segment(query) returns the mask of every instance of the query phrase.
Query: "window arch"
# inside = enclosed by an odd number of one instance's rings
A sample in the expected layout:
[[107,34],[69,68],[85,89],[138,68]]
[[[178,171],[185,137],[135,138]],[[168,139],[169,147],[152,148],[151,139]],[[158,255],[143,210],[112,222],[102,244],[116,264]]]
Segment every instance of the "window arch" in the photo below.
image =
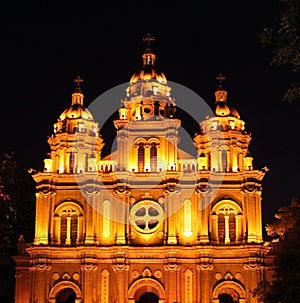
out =
[[55,211],[54,215],[53,234],[53,242],[63,245],[75,245],[83,241],[83,213],[81,208],[78,204],[74,202],[68,201],[69,202],[64,202],[59,205]]
[[242,211],[240,207],[235,201],[229,200],[222,200],[217,202],[213,208],[211,217],[212,222],[211,227],[212,240],[221,244],[225,244],[234,243],[241,241],[243,237]]

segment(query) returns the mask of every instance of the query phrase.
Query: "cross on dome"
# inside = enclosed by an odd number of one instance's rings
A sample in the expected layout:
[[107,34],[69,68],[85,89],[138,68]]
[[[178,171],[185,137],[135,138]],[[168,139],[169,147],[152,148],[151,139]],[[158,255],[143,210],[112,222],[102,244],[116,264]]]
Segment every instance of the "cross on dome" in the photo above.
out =
[[224,77],[222,73],[218,73],[220,74],[216,77],[216,80],[220,81],[219,82],[220,87],[222,85],[222,81],[226,79],[225,75]]
[[148,47],[149,48],[150,48],[151,42],[154,41],[155,41],[155,37],[151,36],[151,34],[149,33],[147,33],[146,37],[143,37],[143,42],[146,42]]
[[76,80],[75,78],[74,81],[75,82],[77,83],[77,87],[80,87],[80,83],[83,82],[83,79],[80,78],[80,76],[77,76]]

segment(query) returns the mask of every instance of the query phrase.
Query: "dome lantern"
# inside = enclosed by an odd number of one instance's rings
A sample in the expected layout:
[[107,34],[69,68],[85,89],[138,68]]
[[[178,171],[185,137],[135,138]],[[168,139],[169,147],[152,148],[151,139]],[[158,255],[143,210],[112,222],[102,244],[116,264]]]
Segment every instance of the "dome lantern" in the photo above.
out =
[[215,112],[216,116],[221,116],[225,117],[228,116],[232,116],[240,120],[240,116],[236,110],[236,109],[228,105],[227,100],[227,91],[225,90],[224,89],[222,85],[222,81],[226,79],[221,72],[216,78],[219,82],[218,88],[215,92],[215,100],[216,105]]

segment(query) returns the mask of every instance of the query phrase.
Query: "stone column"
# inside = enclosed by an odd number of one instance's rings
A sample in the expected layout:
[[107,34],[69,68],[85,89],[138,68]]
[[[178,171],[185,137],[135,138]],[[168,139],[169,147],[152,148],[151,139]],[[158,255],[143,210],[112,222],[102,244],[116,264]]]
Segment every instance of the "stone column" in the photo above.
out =
[[117,286],[116,285],[117,292],[116,303],[122,303],[127,302],[127,291],[125,293],[125,289],[127,290],[128,286],[129,285],[125,285],[126,278],[125,275],[127,275],[127,271],[129,270],[129,265],[124,264],[120,263],[121,264],[115,264],[114,263],[113,268],[116,273],[116,280],[115,282]]
[[164,270],[165,268],[167,278],[166,281],[166,298],[167,302],[181,302],[180,299],[180,291],[181,287],[180,282],[180,270],[181,266],[176,263],[171,262],[169,263],[164,265]]
[[210,298],[209,296],[211,289],[210,281],[211,275],[211,273],[213,269],[213,265],[209,263],[205,262],[201,263],[202,264],[197,265],[197,269],[200,273],[200,278],[201,282],[200,287],[200,296],[201,300],[200,303],[206,303],[210,302]]
[[84,303],[93,303],[97,301],[96,295],[97,291],[97,287],[99,287],[99,283],[97,283],[97,279],[95,277],[95,272],[98,268],[98,266],[94,264],[83,264],[82,266],[81,264],[82,278],[82,286],[83,284],[82,292],[82,296],[84,300]]

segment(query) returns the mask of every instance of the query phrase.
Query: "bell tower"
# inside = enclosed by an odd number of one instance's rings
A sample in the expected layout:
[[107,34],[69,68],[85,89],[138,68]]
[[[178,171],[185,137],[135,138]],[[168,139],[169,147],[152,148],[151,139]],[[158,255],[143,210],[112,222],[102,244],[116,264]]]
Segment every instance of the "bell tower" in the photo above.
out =
[[[249,146],[251,139],[251,135],[245,130],[245,123],[240,117],[237,111],[228,103],[227,98],[228,93],[223,87],[222,82],[226,78],[220,73],[216,78],[219,82],[218,88],[215,92],[215,99],[214,116],[210,117],[206,117],[206,120],[200,122],[201,133],[194,138],[195,146],[197,147],[198,155],[199,173],[204,176],[207,172],[211,172],[211,180],[220,177],[223,179],[217,197],[220,201],[213,207],[211,223],[211,240],[229,243],[234,239],[234,241],[245,241],[249,243],[262,243],[261,191],[262,189],[261,182],[267,169],[258,170],[253,167],[253,159],[249,152]],[[224,202],[220,202],[224,199],[228,201],[228,205]],[[216,206],[220,203],[220,207]]]

